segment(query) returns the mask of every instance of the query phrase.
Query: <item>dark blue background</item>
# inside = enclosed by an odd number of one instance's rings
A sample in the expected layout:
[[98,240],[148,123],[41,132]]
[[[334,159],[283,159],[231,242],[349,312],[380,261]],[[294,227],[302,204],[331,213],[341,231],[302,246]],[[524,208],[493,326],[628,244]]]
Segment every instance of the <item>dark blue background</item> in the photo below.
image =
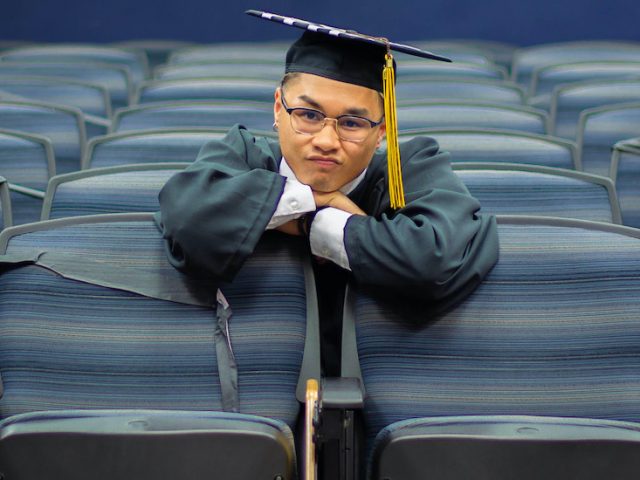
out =
[[310,2],[279,0],[275,1],[163,0],[4,0],[0,20],[0,40],[107,42],[134,39],[169,39],[202,42],[253,40],[294,38],[295,34],[273,24],[248,17],[242,13],[245,9],[256,8],[349,28],[398,40],[455,38],[475,38],[504,41],[520,45],[582,39],[613,39],[640,40],[640,0],[536,0],[502,2],[498,0],[360,1],[321,0]]

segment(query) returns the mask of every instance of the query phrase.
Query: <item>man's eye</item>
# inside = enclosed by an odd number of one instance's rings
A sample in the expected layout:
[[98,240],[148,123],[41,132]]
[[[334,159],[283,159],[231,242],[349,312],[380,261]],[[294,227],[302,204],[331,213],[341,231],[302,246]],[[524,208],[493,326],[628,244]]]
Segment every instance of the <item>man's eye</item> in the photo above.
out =
[[322,115],[317,112],[310,110],[303,110],[298,112],[298,114],[303,120],[313,122],[317,122],[322,121]]
[[340,127],[352,130],[357,129],[361,129],[366,127],[366,122],[362,119],[347,117],[340,119]]

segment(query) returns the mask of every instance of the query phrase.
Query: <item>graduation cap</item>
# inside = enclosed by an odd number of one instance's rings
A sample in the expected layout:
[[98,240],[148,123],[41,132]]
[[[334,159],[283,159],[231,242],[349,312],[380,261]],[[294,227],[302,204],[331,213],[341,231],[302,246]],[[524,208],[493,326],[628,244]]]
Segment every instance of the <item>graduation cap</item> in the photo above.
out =
[[248,10],[244,13],[267,20],[304,30],[303,34],[289,49],[286,56],[285,73],[308,73],[373,89],[383,94],[387,137],[387,146],[389,177],[389,189],[392,208],[400,208],[405,206],[397,132],[395,89],[395,63],[391,51],[396,51],[427,59],[450,62],[450,59],[407,45],[391,42],[384,38],[367,35],[353,31],[256,10]]

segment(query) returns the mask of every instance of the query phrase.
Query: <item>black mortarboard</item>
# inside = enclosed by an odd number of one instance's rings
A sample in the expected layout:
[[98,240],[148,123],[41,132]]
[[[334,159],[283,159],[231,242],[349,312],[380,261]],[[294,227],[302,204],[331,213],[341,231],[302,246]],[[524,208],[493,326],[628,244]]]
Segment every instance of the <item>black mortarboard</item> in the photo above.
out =
[[383,93],[384,99],[389,175],[389,188],[392,208],[404,207],[404,196],[398,143],[395,98],[395,63],[391,54],[392,50],[428,59],[451,62],[449,59],[411,46],[391,42],[384,38],[375,37],[348,30],[255,10],[246,10],[247,14],[271,21],[305,30],[303,34],[289,49],[286,56],[285,73],[297,72],[317,75],[343,82],[367,87]]

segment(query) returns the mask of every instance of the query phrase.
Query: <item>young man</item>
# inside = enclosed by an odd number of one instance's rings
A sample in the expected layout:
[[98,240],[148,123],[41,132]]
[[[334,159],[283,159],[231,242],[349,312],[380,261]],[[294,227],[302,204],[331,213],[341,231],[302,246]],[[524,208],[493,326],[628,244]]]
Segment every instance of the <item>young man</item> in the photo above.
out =
[[451,170],[447,153],[439,152],[437,143],[428,137],[417,138],[400,145],[405,206],[395,209],[390,206],[386,154],[376,152],[385,135],[382,71],[385,61],[386,47],[307,31],[287,52],[284,80],[275,92],[274,115],[279,142],[256,138],[243,128],[236,125],[223,140],[207,143],[194,164],[168,181],[160,195],[161,211],[157,221],[167,241],[170,259],[177,268],[230,281],[266,231],[274,228],[289,235],[308,235],[316,275],[323,337],[323,357],[326,373],[338,374],[341,309],[344,287],[349,278],[382,294],[425,300],[435,310],[446,308],[471,292],[495,263],[499,246],[494,218],[477,213],[481,207]]

